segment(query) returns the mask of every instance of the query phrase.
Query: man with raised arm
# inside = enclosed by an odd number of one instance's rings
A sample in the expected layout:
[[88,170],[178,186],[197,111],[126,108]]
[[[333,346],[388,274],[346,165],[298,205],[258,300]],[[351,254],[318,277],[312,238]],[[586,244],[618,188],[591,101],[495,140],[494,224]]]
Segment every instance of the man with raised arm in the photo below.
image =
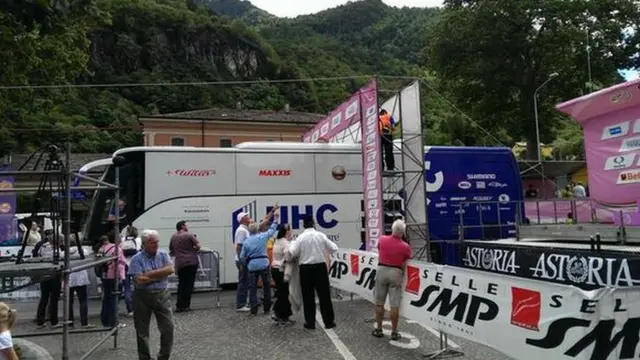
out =
[[[249,312],[250,309],[247,305],[249,278],[249,274],[247,269],[239,259],[245,240],[251,235],[248,228],[249,225],[254,222],[249,213],[242,212],[237,215],[237,222],[240,224],[235,232],[233,241],[235,249],[235,259],[238,272],[238,279],[236,301],[236,311],[241,312]],[[265,225],[269,225],[275,211],[273,208],[265,217],[259,226]]]
[[271,309],[271,292],[269,287],[271,282],[270,265],[267,250],[267,242],[275,234],[277,227],[277,220],[280,216],[276,212],[279,208],[277,203],[265,219],[263,223],[275,219],[269,228],[263,232],[259,232],[260,226],[254,222],[249,224],[248,229],[250,236],[244,242],[239,258],[242,265],[246,267],[249,275],[249,295],[250,311],[254,316],[258,311],[257,288],[259,279],[261,279],[263,288],[264,298],[263,307],[265,313],[269,313]]
[[132,276],[135,282],[135,288],[133,294],[133,315],[136,332],[138,356],[139,360],[152,360],[149,347],[149,335],[151,316],[155,315],[160,337],[160,349],[156,360],[169,360],[172,348],[174,335],[174,325],[170,294],[167,289],[169,276],[175,272],[171,259],[167,253],[159,250],[159,233],[154,230],[143,230],[141,237],[143,250],[132,257],[129,267],[128,275]]

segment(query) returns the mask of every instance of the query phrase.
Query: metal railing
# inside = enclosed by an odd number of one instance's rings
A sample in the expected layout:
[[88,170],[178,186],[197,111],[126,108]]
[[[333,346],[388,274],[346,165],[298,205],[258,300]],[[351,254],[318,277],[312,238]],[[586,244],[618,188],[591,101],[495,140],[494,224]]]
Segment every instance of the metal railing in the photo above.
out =
[[[561,240],[588,241],[590,236],[602,233],[603,242],[617,242],[623,244],[629,242],[640,242],[640,227],[629,224],[634,213],[620,209],[605,207],[590,199],[551,199],[547,200],[499,201],[462,201],[454,205],[459,220],[457,225],[458,241],[471,240],[491,240],[509,238],[514,238],[519,241],[524,238],[537,238],[551,240]],[[468,211],[471,206],[472,211]]]

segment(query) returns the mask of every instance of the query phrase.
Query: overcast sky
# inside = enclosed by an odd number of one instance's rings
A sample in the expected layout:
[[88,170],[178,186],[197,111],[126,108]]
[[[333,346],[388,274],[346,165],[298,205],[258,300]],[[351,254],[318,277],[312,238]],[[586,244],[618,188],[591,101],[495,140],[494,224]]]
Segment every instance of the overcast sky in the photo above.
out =
[[[312,14],[320,11],[347,3],[349,1],[343,0],[249,0],[252,4],[270,13],[280,17],[294,17],[298,15]],[[417,7],[434,7],[442,5],[443,0],[383,0],[383,2],[391,6],[395,6],[400,7],[404,6]]]

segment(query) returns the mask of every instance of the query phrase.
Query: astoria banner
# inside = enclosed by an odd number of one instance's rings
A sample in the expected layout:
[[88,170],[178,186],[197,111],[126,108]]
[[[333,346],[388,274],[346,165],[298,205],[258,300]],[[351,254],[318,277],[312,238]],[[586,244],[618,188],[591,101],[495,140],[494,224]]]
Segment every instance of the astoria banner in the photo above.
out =
[[575,286],[584,290],[591,290],[606,287],[630,287],[640,285],[640,256],[628,253],[609,251],[595,252],[588,250],[510,245],[475,242],[465,242],[461,246],[462,265],[467,268],[484,271]]
[[[353,124],[359,123],[362,117],[361,113],[365,110],[365,106],[362,106],[360,102],[370,97],[377,98],[377,88],[375,79],[373,79],[351,96],[348,100],[341,104],[335,109],[325,118],[321,120],[310,130],[302,136],[303,142],[310,142],[314,143],[320,140],[330,143],[335,136],[349,128]],[[355,138],[357,136],[355,132],[349,135]],[[355,131],[359,131],[359,127],[355,127]]]
[[[403,285],[404,293],[400,311],[403,317],[443,332],[489,346],[515,359],[524,360],[552,359],[557,360],[592,360],[637,359],[640,325],[640,290],[633,288],[604,288],[592,291],[583,291],[575,287],[540,281],[415,261],[410,261],[406,267]],[[372,302],[377,268],[377,253],[340,249],[332,258],[330,269],[330,280],[333,287],[356,294]]]

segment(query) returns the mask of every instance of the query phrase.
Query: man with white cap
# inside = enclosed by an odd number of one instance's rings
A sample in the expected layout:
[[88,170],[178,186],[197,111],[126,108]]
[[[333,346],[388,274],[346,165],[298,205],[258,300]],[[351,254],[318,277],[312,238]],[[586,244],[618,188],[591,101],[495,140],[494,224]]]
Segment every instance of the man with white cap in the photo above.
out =
[[[242,212],[238,214],[236,219],[239,225],[234,234],[234,245],[236,252],[235,259],[239,274],[238,279],[236,305],[236,311],[241,312],[248,312],[251,310],[247,303],[248,299],[249,274],[247,268],[241,263],[239,259],[244,241],[250,236],[250,233],[248,227],[253,221],[248,212]],[[261,227],[265,222],[267,226],[277,208],[277,204],[264,218],[260,225]]]
[[237,222],[240,224],[236,230],[234,236],[234,246],[236,251],[235,258],[236,265],[239,273],[238,278],[236,306],[236,310],[239,312],[247,312],[251,309],[247,306],[248,290],[248,273],[247,268],[240,263],[239,258],[242,248],[245,239],[251,235],[248,229],[248,225],[253,221],[247,212],[242,212],[237,215]]

